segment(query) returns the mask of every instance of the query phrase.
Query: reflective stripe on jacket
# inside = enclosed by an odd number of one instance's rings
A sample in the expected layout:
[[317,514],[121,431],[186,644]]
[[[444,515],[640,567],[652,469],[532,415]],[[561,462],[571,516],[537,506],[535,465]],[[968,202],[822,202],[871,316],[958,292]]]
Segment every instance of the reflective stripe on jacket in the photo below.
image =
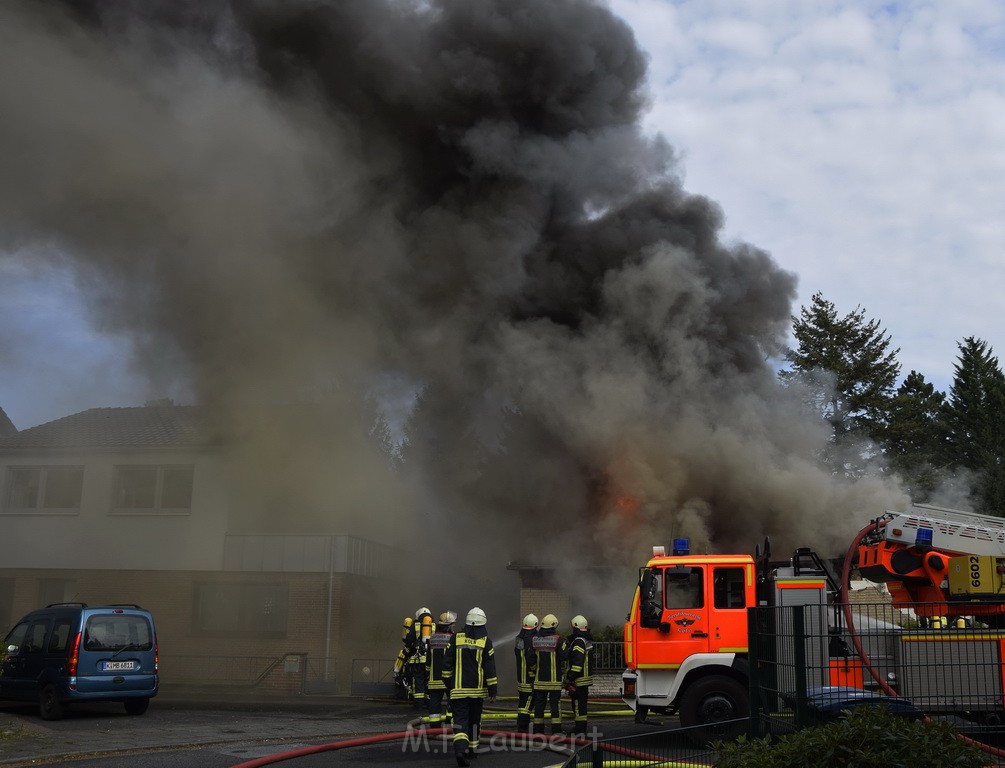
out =
[[466,626],[452,638],[443,659],[443,677],[451,699],[469,697],[483,698],[497,695],[497,679],[493,645],[484,626]]
[[592,685],[592,638],[588,632],[582,632],[576,631],[567,642],[569,668],[565,677],[578,688]]

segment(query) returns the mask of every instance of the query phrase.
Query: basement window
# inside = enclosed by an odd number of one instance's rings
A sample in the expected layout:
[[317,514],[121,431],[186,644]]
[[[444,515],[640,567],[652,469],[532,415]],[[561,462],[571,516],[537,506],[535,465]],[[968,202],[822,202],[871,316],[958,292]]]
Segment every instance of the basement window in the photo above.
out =
[[33,467],[8,467],[3,512],[12,514],[31,513],[77,514],[80,510],[83,480],[83,466],[35,466]]
[[194,474],[194,467],[190,465],[120,465],[115,467],[112,513],[163,513],[186,514],[191,512]]

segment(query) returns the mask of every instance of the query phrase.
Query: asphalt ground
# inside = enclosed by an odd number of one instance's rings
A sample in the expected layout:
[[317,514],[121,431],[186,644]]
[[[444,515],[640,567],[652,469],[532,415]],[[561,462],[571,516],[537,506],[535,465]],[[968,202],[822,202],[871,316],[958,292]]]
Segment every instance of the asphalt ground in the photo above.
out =
[[[70,706],[63,720],[41,721],[35,705],[0,702],[0,767],[9,768],[44,765],[71,765],[77,768],[155,768],[180,765],[192,768],[231,768],[249,760],[365,736],[402,732],[417,714],[408,703],[345,697],[300,697],[291,700],[262,702],[214,701],[157,696],[143,716],[127,716],[119,703]],[[451,743],[437,736],[426,737],[416,732],[384,743],[305,755],[280,764],[293,767],[382,765],[434,766],[453,765]],[[512,737],[485,735],[481,742],[492,750],[475,765],[538,768],[560,765],[566,758],[559,745],[540,737],[529,745]],[[637,726],[628,715],[595,718],[591,721],[601,738],[658,729],[660,724]],[[501,702],[492,708],[504,717],[486,717],[482,726],[487,730],[510,731],[513,727],[514,702]],[[621,708],[618,703],[596,703],[593,710]]]

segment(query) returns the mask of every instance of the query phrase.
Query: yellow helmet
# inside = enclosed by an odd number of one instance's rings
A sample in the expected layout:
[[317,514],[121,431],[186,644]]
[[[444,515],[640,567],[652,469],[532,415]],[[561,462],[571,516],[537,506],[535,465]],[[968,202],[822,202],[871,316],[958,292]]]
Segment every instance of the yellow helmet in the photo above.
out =
[[553,614],[547,614],[541,621],[541,627],[547,629],[555,628],[558,624],[558,618]]
[[522,627],[524,629],[536,629],[538,625],[538,617],[531,612],[524,617]]
[[581,630],[583,631],[588,630],[588,623],[586,618],[582,615],[577,615],[571,620],[571,624],[574,629]]
[[441,613],[439,617],[438,623],[442,625],[447,624],[453,624],[456,620],[457,617],[455,612],[451,611],[446,611]]

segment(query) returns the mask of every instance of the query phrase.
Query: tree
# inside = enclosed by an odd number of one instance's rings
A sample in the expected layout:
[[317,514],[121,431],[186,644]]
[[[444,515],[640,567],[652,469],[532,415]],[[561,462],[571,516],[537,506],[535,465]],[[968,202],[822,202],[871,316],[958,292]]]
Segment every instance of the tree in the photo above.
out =
[[924,501],[932,494],[937,481],[937,467],[942,459],[943,428],[940,418],[946,395],[935,390],[934,385],[926,381],[923,375],[912,370],[889,403],[888,422],[882,436],[882,442],[888,458],[890,468],[895,471],[903,478],[912,498],[917,501]]
[[946,428],[946,437],[943,443],[943,460],[950,467],[969,470],[973,474],[972,493],[983,513],[1005,516],[1005,467],[1002,462],[1005,451],[1005,377],[992,350],[985,341],[974,337],[968,337],[958,344],[959,356],[954,369],[955,375],[948,399],[943,408],[942,415]]
[[890,351],[890,336],[881,328],[878,320],[867,320],[861,306],[843,317],[838,317],[835,305],[816,292],[809,307],[803,307],[799,318],[793,317],[793,334],[797,342],[797,349],[787,351],[786,358],[792,369],[780,371],[779,376],[786,383],[801,383],[809,394],[812,405],[832,427],[835,446],[856,444],[858,438],[880,439],[886,424],[889,404],[901,365],[895,360],[900,348]]

